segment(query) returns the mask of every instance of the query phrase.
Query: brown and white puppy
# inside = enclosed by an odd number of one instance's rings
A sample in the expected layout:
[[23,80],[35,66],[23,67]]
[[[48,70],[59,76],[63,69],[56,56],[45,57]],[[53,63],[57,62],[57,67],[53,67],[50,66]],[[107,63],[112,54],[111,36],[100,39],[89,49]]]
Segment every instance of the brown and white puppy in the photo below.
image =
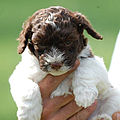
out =
[[93,119],[97,120],[103,118],[106,120],[111,120],[111,115],[116,111],[120,110],[120,104],[119,100],[120,98],[120,94],[113,88],[111,88],[111,85],[108,80],[107,71],[103,62],[101,59],[93,55],[88,44],[87,40],[83,33],[85,29],[88,34],[97,39],[102,39],[102,36],[94,30],[85,16],[77,12],[72,12],[65,8],[56,6],[58,7],[52,7],[45,9],[39,10],[32,15],[23,25],[23,29],[18,39],[19,41],[18,52],[19,54],[23,53],[21,62],[17,66],[15,70],[9,79],[11,88],[11,92],[14,99],[17,105],[18,109],[17,115],[19,120],[40,120],[41,116],[42,108],[42,100],[40,92],[37,83],[45,77],[49,73],[53,75],[60,75],[66,72],[71,69],[75,63],[76,59],[80,59],[80,65],[76,71],[65,79],[51,95],[51,97],[64,95],[65,94],[70,94],[70,91],[73,91],[77,105],[85,107],[89,106],[98,98],[100,102],[93,116],[89,119]]
[[[62,66],[68,66],[67,67],[67,68],[71,68],[74,64],[77,58],[77,57],[83,49],[87,44],[87,39],[84,37],[83,32],[85,30],[92,36],[97,39],[102,39],[102,36],[95,32],[95,30],[94,30],[85,16],[77,12],[72,12],[65,8],[61,7],[49,7],[51,8],[39,10],[32,15],[25,23],[23,27],[23,30],[20,35],[18,39],[20,43],[18,47],[18,53],[21,54],[25,49],[27,45],[32,53],[36,56],[40,63],[40,66],[42,70],[46,72],[50,72],[52,70],[57,71],[55,70],[59,71]],[[45,60],[45,61],[42,59],[44,55],[44,57],[48,57],[48,55],[52,57],[56,55],[60,57],[58,58],[62,60],[57,60],[49,61]],[[43,55],[42,56],[42,57],[39,56]],[[66,72],[65,68],[64,69]]]

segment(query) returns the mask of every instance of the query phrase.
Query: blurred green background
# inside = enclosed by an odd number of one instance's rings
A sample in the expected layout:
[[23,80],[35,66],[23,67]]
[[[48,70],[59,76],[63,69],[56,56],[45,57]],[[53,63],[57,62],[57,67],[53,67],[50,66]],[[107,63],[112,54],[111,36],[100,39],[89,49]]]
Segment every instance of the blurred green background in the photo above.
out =
[[97,31],[103,35],[104,39],[105,40],[101,41],[96,40],[89,36],[85,33],[88,38],[93,50],[95,54],[104,58],[107,69],[109,68],[110,61],[112,53],[116,38],[120,28],[120,0],[28,0],[0,0],[0,120],[17,120],[16,114],[16,110],[17,110],[16,106],[12,99],[11,95],[9,91],[9,86],[8,79],[10,75],[14,69],[16,64],[20,61],[20,55],[18,55],[16,49],[18,44],[16,40],[21,30],[22,23],[37,10],[42,8],[46,8],[53,5],[62,6],[68,8],[73,11],[78,11],[86,15],[87,17],[91,22],[93,26]]

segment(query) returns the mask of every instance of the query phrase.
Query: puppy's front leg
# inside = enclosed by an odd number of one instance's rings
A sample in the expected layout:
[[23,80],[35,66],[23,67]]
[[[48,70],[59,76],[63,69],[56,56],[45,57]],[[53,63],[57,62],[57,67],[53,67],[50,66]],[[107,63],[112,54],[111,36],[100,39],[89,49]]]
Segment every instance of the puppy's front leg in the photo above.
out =
[[96,116],[92,116],[92,118],[91,116],[92,120],[102,120],[100,119],[108,120],[112,120],[112,115],[116,112],[120,111],[120,91],[117,89],[110,87],[110,88],[103,92],[99,97],[101,100],[100,104],[97,110],[96,111]]
[[93,103],[95,103],[93,102],[97,99],[98,93],[98,91],[95,85],[90,83],[89,81],[85,80],[78,80],[80,78],[78,78],[75,80],[73,80],[73,92],[75,96],[75,100],[78,106],[81,106],[85,108],[89,106]]
[[11,92],[15,102],[16,102],[18,108],[17,115],[19,120],[40,120],[41,116],[42,108],[42,101],[40,92],[39,87],[36,83],[31,80],[26,78],[27,79],[21,79],[21,81],[19,77],[19,81],[17,78],[17,80],[11,77],[9,81],[10,81]]

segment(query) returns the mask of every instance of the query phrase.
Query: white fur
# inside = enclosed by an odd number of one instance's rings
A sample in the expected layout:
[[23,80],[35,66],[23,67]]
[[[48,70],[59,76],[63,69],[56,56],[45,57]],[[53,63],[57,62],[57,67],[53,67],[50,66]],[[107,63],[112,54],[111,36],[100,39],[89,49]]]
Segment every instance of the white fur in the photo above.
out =
[[[61,53],[57,48],[53,47],[52,47],[49,53],[45,55],[44,59],[46,62],[46,64],[49,63],[47,64],[52,63],[56,62],[61,63],[65,60],[64,53],[65,52]],[[53,75],[56,76],[63,74],[70,70],[70,67],[66,66],[65,66],[64,62],[61,68],[60,66],[60,69],[57,71],[53,69],[49,66],[48,67],[48,72]]]
[[55,28],[57,28],[56,24],[53,22],[54,18],[55,13],[54,15],[54,13],[50,13],[50,14],[46,20],[45,23],[47,23],[51,25]]
[[56,62],[60,62],[64,60],[65,58],[64,57],[64,53],[62,53],[56,48],[52,47],[50,52],[47,54],[46,55],[45,60],[48,62],[52,63]]
[[[87,57],[87,54],[89,54],[89,49],[88,51],[89,46],[87,46],[82,52],[79,56],[80,62],[80,64],[76,71],[73,73],[61,83],[58,87],[51,95],[51,97],[64,95],[65,94],[71,94],[69,89],[73,90],[73,92],[75,96],[75,100],[77,104],[77,105],[85,107],[85,108],[91,105],[95,100],[96,99],[98,99],[98,105],[96,110],[93,114],[89,119],[95,119],[95,120],[101,116],[106,118],[107,115],[107,119],[104,120],[111,120],[111,115],[115,112],[119,110],[120,110],[120,92],[115,89],[111,87],[111,85],[108,80],[108,78],[107,71],[103,62],[103,60],[98,57],[95,57],[91,58]],[[48,73],[43,72],[40,68],[38,61],[35,56],[31,54],[27,47],[25,51],[22,55],[22,59],[20,63],[17,66],[15,70],[11,76],[9,80],[10,81],[11,91],[13,97],[17,105],[18,109],[17,115],[19,120],[40,120],[42,109],[42,100],[39,88],[37,84],[38,82],[44,78],[47,74]]]

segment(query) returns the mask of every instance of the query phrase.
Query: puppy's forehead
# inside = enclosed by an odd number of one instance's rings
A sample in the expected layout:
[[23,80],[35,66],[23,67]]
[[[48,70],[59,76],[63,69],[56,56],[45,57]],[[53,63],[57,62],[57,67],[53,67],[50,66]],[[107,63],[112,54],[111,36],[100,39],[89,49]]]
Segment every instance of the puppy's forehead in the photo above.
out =
[[[57,44],[62,43],[68,41],[75,41],[79,40],[79,34],[77,30],[73,28],[72,30],[68,29],[63,29],[59,31],[54,31],[54,32],[50,34],[49,32],[47,36],[47,33],[46,33],[43,35],[39,34],[41,33],[33,34],[32,38],[32,42],[35,44],[50,44],[51,43],[52,45],[53,41],[55,43],[59,43]],[[38,37],[41,36],[43,37]]]
[[45,42],[54,41],[54,43],[56,38],[57,42],[59,42],[63,40],[76,40],[78,37],[76,33],[78,33],[76,27],[72,21],[72,14],[74,13],[65,8],[58,6],[54,6],[56,7],[52,7],[45,9],[38,10],[37,12],[33,14],[31,21],[32,27],[32,33],[33,31],[32,39],[33,43],[42,43],[44,40],[44,44]]

